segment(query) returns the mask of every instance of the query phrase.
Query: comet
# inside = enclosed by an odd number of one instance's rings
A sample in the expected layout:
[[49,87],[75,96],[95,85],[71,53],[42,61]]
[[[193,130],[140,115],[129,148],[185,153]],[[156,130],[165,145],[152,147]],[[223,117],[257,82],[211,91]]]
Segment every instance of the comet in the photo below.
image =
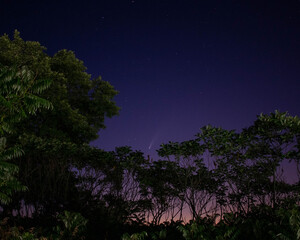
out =
[[148,146],[149,151],[152,147],[154,141],[152,140],[150,143],[149,148]]
[[152,138],[149,145],[148,149],[150,150],[152,147],[154,143],[157,139],[159,135],[159,131],[155,131],[155,133]]

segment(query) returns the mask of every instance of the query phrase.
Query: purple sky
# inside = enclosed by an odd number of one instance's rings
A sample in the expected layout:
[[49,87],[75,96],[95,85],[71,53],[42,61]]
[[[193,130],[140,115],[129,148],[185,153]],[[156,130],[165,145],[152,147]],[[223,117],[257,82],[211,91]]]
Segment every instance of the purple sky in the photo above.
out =
[[120,92],[115,100],[121,108],[120,116],[105,120],[107,129],[101,131],[99,139],[91,144],[110,151],[115,147],[127,145],[155,157],[155,151],[162,142],[191,140],[202,126],[209,124],[229,129],[239,130],[252,124],[258,114],[272,112],[276,109],[300,116],[300,0],[267,1],[207,0],[131,0],[65,1],[24,1],[2,0],[0,4],[0,34],[8,33],[11,37],[15,29],[19,29],[22,39],[38,41],[47,48],[50,55],[61,49],[73,50],[78,58],[84,61],[89,73],[95,76],[100,75]]

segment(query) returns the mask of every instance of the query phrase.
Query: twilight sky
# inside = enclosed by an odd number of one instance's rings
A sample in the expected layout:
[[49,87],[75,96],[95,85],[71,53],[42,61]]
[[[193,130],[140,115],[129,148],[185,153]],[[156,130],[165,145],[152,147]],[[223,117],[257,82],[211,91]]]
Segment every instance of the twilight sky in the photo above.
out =
[[276,109],[300,116],[300,0],[259,0],[124,0],[68,1],[2,0],[0,4],[0,34],[8,33],[11,37],[15,29],[20,30],[22,39],[38,41],[48,49],[47,53],[51,55],[61,49],[73,50],[78,58],[84,61],[89,73],[95,76],[100,75],[120,92],[115,100],[121,108],[120,116],[105,120],[107,129],[100,132],[100,138],[91,144],[110,151],[115,147],[127,145],[155,157],[155,151],[162,142],[191,140],[202,126],[209,124],[227,129],[235,129],[239,130],[252,124],[258,114],[272,112]]

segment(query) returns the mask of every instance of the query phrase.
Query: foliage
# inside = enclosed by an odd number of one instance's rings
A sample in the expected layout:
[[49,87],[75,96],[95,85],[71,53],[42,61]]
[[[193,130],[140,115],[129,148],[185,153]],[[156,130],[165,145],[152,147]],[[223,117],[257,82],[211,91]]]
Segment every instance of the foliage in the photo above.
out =
[[287,229],[283,229],[283,231],[275,235],[275,239],[295,239],[299,240],[300,238],[300,207],[298,206],[294,206],[293,208],[286,210],[288,209],[279,209],[277,213],[281,218],[281,224],[285,224]]
[[44,233],[47,235],[41,236],[41,232],[33,227],[29,229],[25,230],[22,226],[15,227],[10,227],[8,222],[8,218],[3,219],[0,223],[0,238],[4,240],[64,240],[69,240],[76,239],[80,240],[85,239],[84,235],[85,235],[87,221],[80,213],[64,211],[64,213],[58,215],[57,219],[60,224],[54,227],[52,232]]
[[[226,213],[223,218],[218,222],[216,222],[217,215],[200,218],[191,221],[187,224],[181,224],[176,227],[180,232],[183,238],[187,240],[198,240],[203,239],[207,240],[244,239],[248,240],[253,239],[300,239],[297,235],[299,230],[299,205],[292,208],[287,208],[287,206],[280,207],[276,212],[272,211],[272,208],[268,206],[257,206],[245,215],[237,213]],[[155,231],[151,226],[143,229],[148,233],[148,236],[152,236]],[[166,239],[182,239],[178,232],[176,237],[168,238],[168,234],[165,235]],[[167,232],[168,226],[166,225],[161,229]],[[127,234],[123,236],[140,236],[136,233],[131,235]]]
[[118,109],[112,99],[117,93],[109,83],[102,80],[101,77],[93,78],[87,73],[83,62],[77,59],[72,51],[62,50],[56,53],[51,57],[45,53],[45,47],[40,46],[38,42],[23,41],[16,30],[13,41],[6,34],[0,38],[0,63],[10,66],[27,66],[27,68],[36,74],[36,79],[52,79],[52,84],[41,96],[51,101],[53,105],[53,111],[49,112],[42,111],[39,116],[29,119],[34,122],[31,124],[26,123],[20,131],[28,132],[26,129],[33,131],[40,136],[45,136],[57,138],[60,137],[66,140],[71,140],[77,143],[88,142],[96,138],[100,128],[104,128],[103,122],[105,116],[112,117],[118,113]]
[[134,233],[130,235],[131,234],[126,233],[122,235],[121,239],[124,240],[142,240],[146,238],[146,239],[157,240],[162,239],[166,239],[167,235],[167,231],[164,229],[161,230],[157,232],[150,232],[149,234],[145,231],[143,231],[139,233]]
[[51,81],[42,79],[38,80],[34,78],[33,73],[24,66],[20,68],[14,67],[9,67],[0,65],[0,143],[0,203],[5,204],[10,203],[12,194],[17,191],[25,191],[27,188],[21,185],[19,181],[15,178],[15,174],[18,173],[18,167],[7,161],[20,157],[23,152],[18,145],[7,148],[7,134],[11,134],[15,131],[14,126],[23,119],[27,117],[28,114],[34,115],[39,109],[43,108],[50,109],[52,106],[50,102],[35,95],[39,94],[49,87]]
[[85,239],[84,234],[85,234],[86,226],[88,220],[83,217],[80,213],[64,211],[64,213],[59,215],[58,218],[59,222],[61,222],[63,226],[56,226],[54,229],[55,235],[54,233],[55,239],[64,240],[72,240],[81,239],[79,240]]
[[11,196],[12,196],[14,192],[21,191],[25,191],[27,188],[20,183],[16,178],[15,176],[18,172],[18,167],[15,165],[7,161],[15,157],[19,157],[22,153],[20,149],[16,147],[12,147],[8,149],[6,149],[6,139],[7,138],[3,137],[1,138],[0,139],[0,203],[4,204],[8,204],[11,200]]
[[146,239],[144,238],[148,236],[147,232],[144,231],[140,233],[135,233],[131,235],[127,234],[129,233],[123,235],[122,238],[122,240],[142,240]]
[[[24,213],[28,216],[33,214],[37,216],[51,215],[68,205],[70,209],[80,207],[78,191],[76,189],[77,182],[71,169],[75,166],[84,167],[83,162],[88,161],[86,157],[94,150],[87,143],[97,138],[99,129],[104,128],[104,117],[111,117],[117,114],[119,109],[111,99],[118,93],[110,84],[99,77],[93,78],[87,73],[83,62],[77,59],[72,51],[62,50],[50,56],[45,53],[46,49],[37,42],[24,41],[16,30],[12,40],[6,35],[0,37],[0,64],[7,66],[4,72],[5,83],[9,83],[10,87],[0,89],[17,90],[20,97],[12,99],[18,101],[12,106],[2,100],[6,106],[2,120],[14,121],[15,131],[10,134],[8,148],[19,145],[25,153],[22,158],[12,159],[19,168],[19,180],[28,187],[28,192],[16,195],[14,200],[9,206],[5,206],[4,212],[9,212],[13,209],[21,210],[20,202],[25,202],[25,206],[33,206],[33,212]],[[6,69],[16,69],[20,69],[20,73],[14,70],[16,78],[12,78],[13,74],[6,74]],[[14,118],[9,118],[6,112],[13,113]],[[50,108],[49,101],[53,107],[51,111],[42,108]],[[51,79],[52,83],[49,87],[50,82],[43,79]],[[26,113],[27,118],[22,118],[18,116],[25,116]],[[38,114],[32,115],[38,109]]]
[[208,234],[210,233],[206,230],[204,225],[199,225],[195,222],[192,222],[190,225],[180,226],[178,228],[182,233],[184,238],[187,240],[198,240],[206,239],[210,238]]
[[[239,132],[205,125],[191,141],[163,143],[158,151],[160,159],[154,161],[139,151],[134,151],[128,146],[118,147],[113,151],[105,151],[89,146],[90,142],[98,137],[98,131],[104,127],[104,119],[118,114],[118,108],[112,100],[118,92],[100,77],[91,78],[83,64],[72,51],[62,50],[50,56],[38,42],[23,41],[17,31],[12,40],[6,35],[0,37],[0,204],[0,217],[10,217],[10,223],[1,225],[0,239],[43,239],[43,235],[50,239],[155,239],[300,239],[299,198],[300,178],[294,183],[287,183],[282,165],[289,162],[294,165],[300,175],[300,119],[281,112],[259,115],[253,124]],[[191,221],[186,224],[185,213],[191,217]],[[28,192],[19,192],[27,189],[22,184],[28,187]]]
[[5,218],[2,220],[0,220],[0,239],[5,240],[47,240],[47,238],[43,237],[37,237],[37,234],[35,233],[35,229],[33,228],[26,230],[21,226],[15,227],[17,226],[11,227],[9,224],[9,218]]
[[37,96],[49,87],[52,82],[46,79],[35,79],[33,72],[27,69],[27,67],[23,66],[19,68],[13,66],[13,67],[4,66],[0,65],[0,109],[1,113],[0,124],[0,129],[1,133],[6,132],[10,133],[13,132],[13,124],[20,122],[22,119],[26,118],[28,114],[32,115],[36,114],[37,110],[43,108],[48,109],[52,108],[52,104],[47,100]]

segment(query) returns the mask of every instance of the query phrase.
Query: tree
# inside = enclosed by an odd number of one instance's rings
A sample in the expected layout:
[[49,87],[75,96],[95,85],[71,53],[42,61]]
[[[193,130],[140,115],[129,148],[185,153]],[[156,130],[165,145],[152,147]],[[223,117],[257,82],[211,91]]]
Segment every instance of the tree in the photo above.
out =
[[197,141],[205,147],[210,153],[214,161],[216,177],[223,183],[223,189],[226,195],[220,194],[223,205],[231,208],[230,210],[246,213],[254,206],[258,204],[267,204],[275,208],[283,200],[287,197],[295,198],[295,187],[289,184],[284,181],[284,173],[281,167],[284,162],[293,162],[298,165],[299,159],[299,132],[300,121],[297,116],[293,117],[285,113],[276,112],[268,114],[261,114],[257,119],[252,126],[244,129],[239,133],[209,126],[202,128],[200,133],[197,136]]
[[[299,183],[291,185],[285,181],[283,169],[280,168],[284,162],[293,162],[299,169],[299,150],[300,118],[276,111],[268,115],[260,114],[252,126],[244,129],[239,133],[219,128],[208,126],[201,128],[201,132],[197,134],[195,139],[179,143],[170,142],[162,145],[158,152],[160,156],[165,157],[167,161],[172,161],[177,164],[177,170],[172,173],[172,181],[164,179],[162,186],[167,183],[178,191],[177,195],[184,194],[184,202],[188,205],[193,219],[200,216],[206,206],[214,207],[216,202],[221,218],[224,211],[237,212],[245,215],[254,207],[261,204],[270,206],[275,209],[286,200],[299,201]],[[168,176],[165,172],[162,176]],[[178,179],[176,185],[174,179]]]
[[191,217],[194,219],[202,217],[204,215],[208,214],[209,210],[213,208],[211,205],[212,200],[217,187],[216,182],[213,177],[212,171],[210,171],[204,161],[204,157],[205,148],[195,140],[180,142],[170,142],[167,144],[162,144],[158,152],[161,157],[166,157],[169,162],[172,158],[176,161],[177,168],[172,174],[171,172],[173,185],[177,192],[177,201],[187,205],[190,211]]
[[273,208],[276,208],[282,199],[291,189],[288,184],[285,183],[282,177],[282,171],[280,169],[283,163],[288,161],[293,162],[299,170],[299,158],[300,120],[298,116],[292,117],[286,112],[284,113],[277,111],[268,115],[262,113],[250,128],[243,130],[249,137],[249,147],[247,153],[247,157],[253,160],[255,164],[265,168],[264,176],[266,174],[271,181],[264,186],[270,195],[270,202]]
[[49,87],[51,82],[48,80],[42,79],[36,80],[33,75],[34,74],[24,66],[20,68],[14,67],[9,67],[0,65],[0,203],[5,204],[11,201],[11,197],[14,192],[19,191],[26,190],[26,187],[22,186],[20,182],[15,178],[15,174],[18,173],[18,167],[15,165],[9,162],[9,160],[20,157],[23,152],[17,145],[9,148],[6,147],[7,139],[7,135],[15,132],[14,126],[23,119],[27,117],[29,114],[34,115],[39,109],[44,108],[49,109],[53,106],[50,102],[35,95],[42,92]]
[[53,106],[53,111],[40,110],[38,115],[29,116],[16,125],[17,131],[9,137],[9,143],[13,145],[20,144],[25,153],[24,158],[13,161],[20,167],[19,179],[27,185],[30,190],[20,195],[8,208],[20,209],[19,202],[24,199],[26,206],[31,206],[30,211],[38,216],[45,214],[51,215],[63,207],[76,208],[74,204],[80,205],[78,191],[76,187],[77,183],[76,177],[71,168],[76,167],[84,167],[84,162],[92,149],[86,144],[97,138],[99,129],[104,128],[104,117],[111,117],[117,114],[119,109],[111,99],[118,93],[108,82],[103,81],[100,77],[92,78],[87,72],[83,62],[77,59],[72,51],[62,50],[51,56],[47,55],[44,47],[37,42],[24,42],[16,30],[13,41],[6,35],[0,37],[0,63],[10,66],[21,66],[26,65],[31,72],[35,73],[34,77],[37,81],[41,79],[51,79],[53,84],[45,91],[39,92],[38,97],[49,100]]

